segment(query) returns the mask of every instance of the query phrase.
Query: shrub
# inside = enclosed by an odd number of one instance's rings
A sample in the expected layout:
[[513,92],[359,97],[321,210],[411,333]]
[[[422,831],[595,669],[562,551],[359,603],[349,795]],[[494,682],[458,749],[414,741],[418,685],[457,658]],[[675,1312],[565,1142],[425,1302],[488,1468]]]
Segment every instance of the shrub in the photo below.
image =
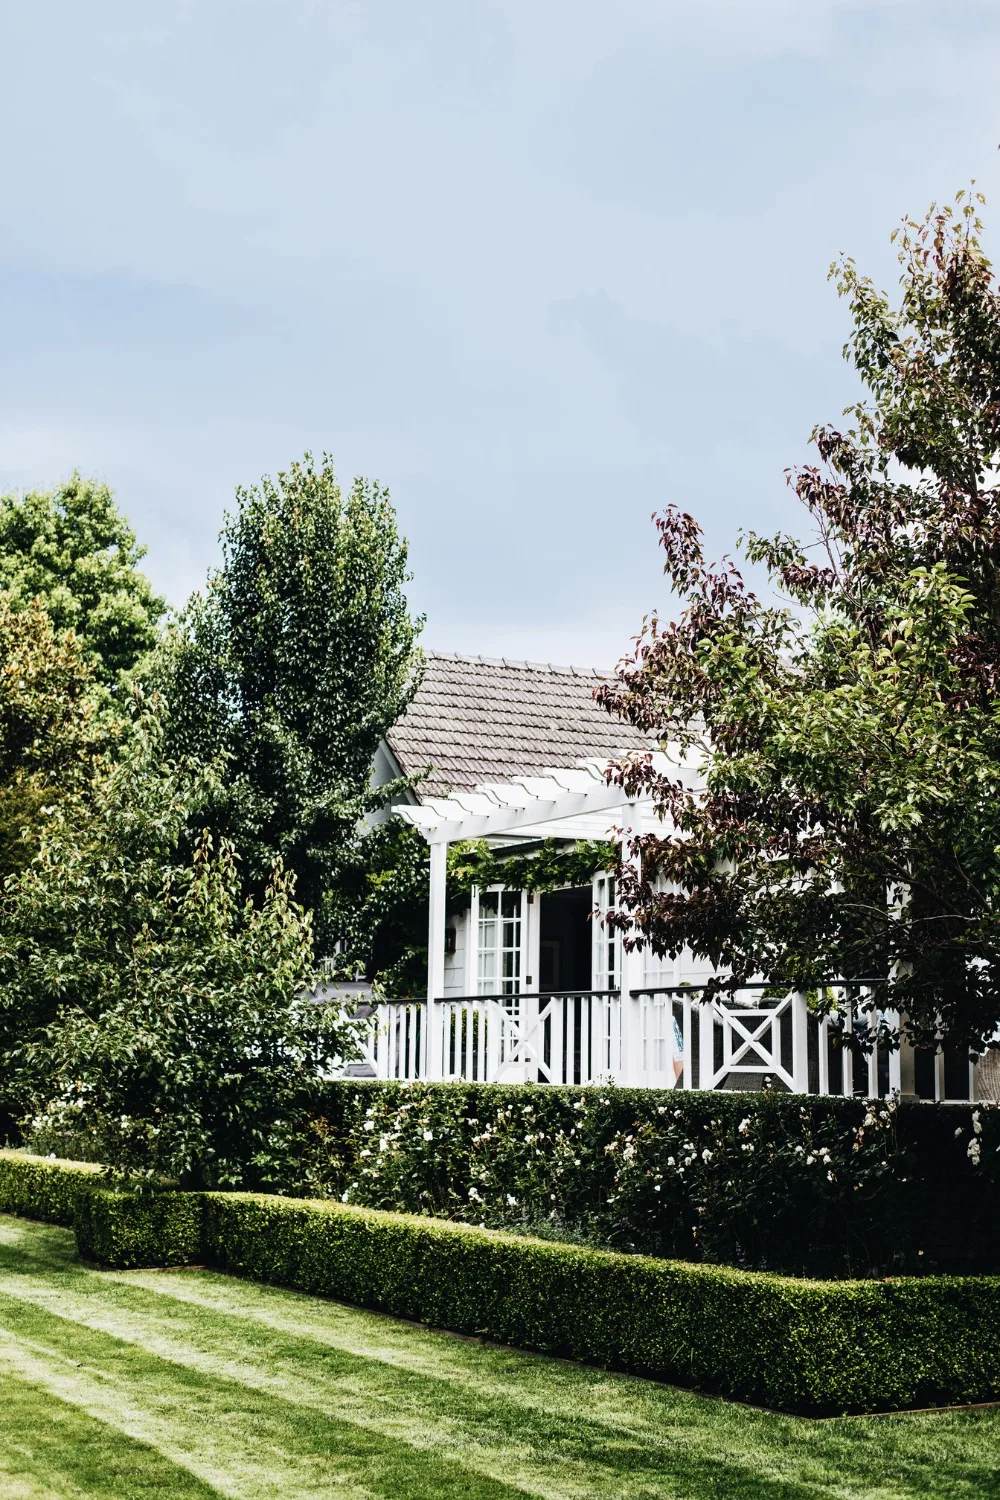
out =
[[223,1269],[509,1344],[644,1374],[788,1410],[813,1414],[995,1399],[1000,1393],[1000,1347],[982,1332],[992,1326],[1000,1306],[1000,1281],[988,1278],[821,1283],[554,1244],[470,1226],[338,1205],[238,1194],[206,1194],[205,1243],[209,1258]]
[[96,1167],[46,1160],[0,1151],[0,1209],[65,1223],[73,1216],[81,1255],[106,1266],[121,1268],[206,1261],[225,1270],[554,1355],[589,1361],[809,1415],[991,1400],[1000,1397],[1000,1346],[988,1336],[1000,1310],[1000,1278],[918,1278],[824,1282],[557,1244],[474,1226],[331,1203],[244,1194],[164,1192],[142,1196],[103,1189]]
[[798,1274],[841,1275],[941,1270],[992,1271],[1000,1268],[1000,1196],[996,1187],[1000,1113],[992,1108],[782,1094],[460,1084],[384,1084],[348,1080],[327,1085],[317,1105],[312,1169],[313,1191],[361,1205],[549,1233],[614,1248]]
[[202,1260],[202,1197],[196,1193],[165,1192],[154,1195],[141,1195],[97,1189],[80,1198],[77,1203],[74,1222],[79,1253],[83,1259],[114,1269],[190,1264]]
[[101,1168],[93,1164],[47,1158],[33,1157],[24,1152],[10,1149],[0,1149],[0,1212],[11,1214],[69,1227],[73,1225],[78,1205],[91,1193],[100,1181]]

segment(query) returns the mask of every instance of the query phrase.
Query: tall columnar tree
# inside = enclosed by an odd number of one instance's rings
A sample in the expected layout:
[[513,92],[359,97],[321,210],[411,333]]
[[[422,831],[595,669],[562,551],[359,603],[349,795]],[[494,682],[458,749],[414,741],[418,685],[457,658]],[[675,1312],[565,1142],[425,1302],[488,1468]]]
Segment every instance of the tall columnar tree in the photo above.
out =
[[0,589],[7,590],[14,605],[22,608],[41,597],[57,631],[74,630],[99,679],[113,688],[154,645],[165,604],[137,566],[145,554],[107,486],[83,479],[78,473],[53,491],[0,495]]
[[885,976],[914,1042],[927,1045],[939,1034],[980,1049],[1000,1021],[1000,392],[1000,295],[981,243],[975,197],[960,194],[957,202],[897,230],[902,294],[895,305],[846,259],[833,269],[854,321],[847,352],[868,392],[843,429],[822,426],[814,434],[819,461],[789,476],[813,523],[810,544],[748,534],[744,553],[765,566],[774,587],[770,599],[756,598],[732,563],[707,566],[699,528],[690,516],[673,507],[658,522],[669,580],[684,604],[675,620],[650,620],[604,702],[661,741],[706,757],[701,791],[639,759],[620,768],[620,779],[633,790],[648,786],[677,831],[644,840],[641,872],[622,870],[620,926],[671,955],[687,944],[739,980],[753,976],[812,984],[836,976]]
[[275,478],[237,492],[237,504],[222,533],[223,561],[203,595],[195,597],[162,653],[156,676],[169,710],[168,750],[209,761],[221,754],[228,759],[225,829],[236,847],[246,888],[259,893],[278,858],[295,877],[297,898],[315,913],[318,940],[326,947],[338,936],[338,893],[359,857],[360,820],[371,805],[370,774],[377,743],[402,712],[415,686],[419,660],[416,643],[420,625],[409,613],[405,591],[407,554],[387,491],[361,478],[344,494],[327,455],[317,465],[309,454]]

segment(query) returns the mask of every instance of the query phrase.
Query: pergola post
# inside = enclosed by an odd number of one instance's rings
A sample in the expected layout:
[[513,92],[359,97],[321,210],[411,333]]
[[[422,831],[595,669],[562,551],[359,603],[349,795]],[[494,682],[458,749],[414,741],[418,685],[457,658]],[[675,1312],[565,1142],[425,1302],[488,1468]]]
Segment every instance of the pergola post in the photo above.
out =
[[440,1044],[443,1008],[434,1003],[444,998],[445,970],[445,930],[447,866],[447,841],[429,843],[430,871],[428,925],[428,967],[426,1008],[424,1020],[424,1077],[429,1078],[439,1077],[441,1069]]

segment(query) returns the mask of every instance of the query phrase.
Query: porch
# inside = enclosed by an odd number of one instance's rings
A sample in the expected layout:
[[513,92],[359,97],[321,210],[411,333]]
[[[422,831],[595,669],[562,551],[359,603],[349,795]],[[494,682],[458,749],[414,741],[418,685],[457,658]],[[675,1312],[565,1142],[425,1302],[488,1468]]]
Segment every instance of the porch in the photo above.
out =
[[[822,1021],[811,1013],[804,993],[750,985],[730,996],[702,999],[710,972],[688,955],[664,964],[643,950],[626,951],[603,923],[615,904],[614,879],[595,870],[590,886],[543,895],[499,886],[474,891],[466,911],[448,913],[446,896],[447,850],[454,842],[485,838],[499,853],[525,851],[541,839],[626,841],[659,826],[651,803],[629,799],[604,779],[605,763],[594,760],[568,771],[557,770],[395,809],[422,832],[430,847],[428,996],[379,1004],[366,1055],[368,1070],[380,1079],[420,1079],[704,1089],[758,1089],[766,1084],[793,1092],[882,1097],[894,1091],[935,1099],[974,1097],[974,1071],[968,1059],[864,1045],[878,981],[837,982],[828,987],[834,1007]],[[669,763],[670,774],[693,781],[698,768],[680,758]]]

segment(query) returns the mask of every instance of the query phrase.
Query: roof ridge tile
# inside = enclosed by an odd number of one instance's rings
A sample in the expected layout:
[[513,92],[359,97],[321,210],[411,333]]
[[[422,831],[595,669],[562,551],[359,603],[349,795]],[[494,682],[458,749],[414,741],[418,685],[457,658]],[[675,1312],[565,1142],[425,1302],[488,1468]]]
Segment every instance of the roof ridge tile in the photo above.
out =
[[579,677],[611,678],[614,674],[611,668],[585,667],[533,661],[525,659],[501,658],[493,658],[478,654],[468,654],[427,649],[424,653],[426,660],[453,661],[459,663],[550,672]]

